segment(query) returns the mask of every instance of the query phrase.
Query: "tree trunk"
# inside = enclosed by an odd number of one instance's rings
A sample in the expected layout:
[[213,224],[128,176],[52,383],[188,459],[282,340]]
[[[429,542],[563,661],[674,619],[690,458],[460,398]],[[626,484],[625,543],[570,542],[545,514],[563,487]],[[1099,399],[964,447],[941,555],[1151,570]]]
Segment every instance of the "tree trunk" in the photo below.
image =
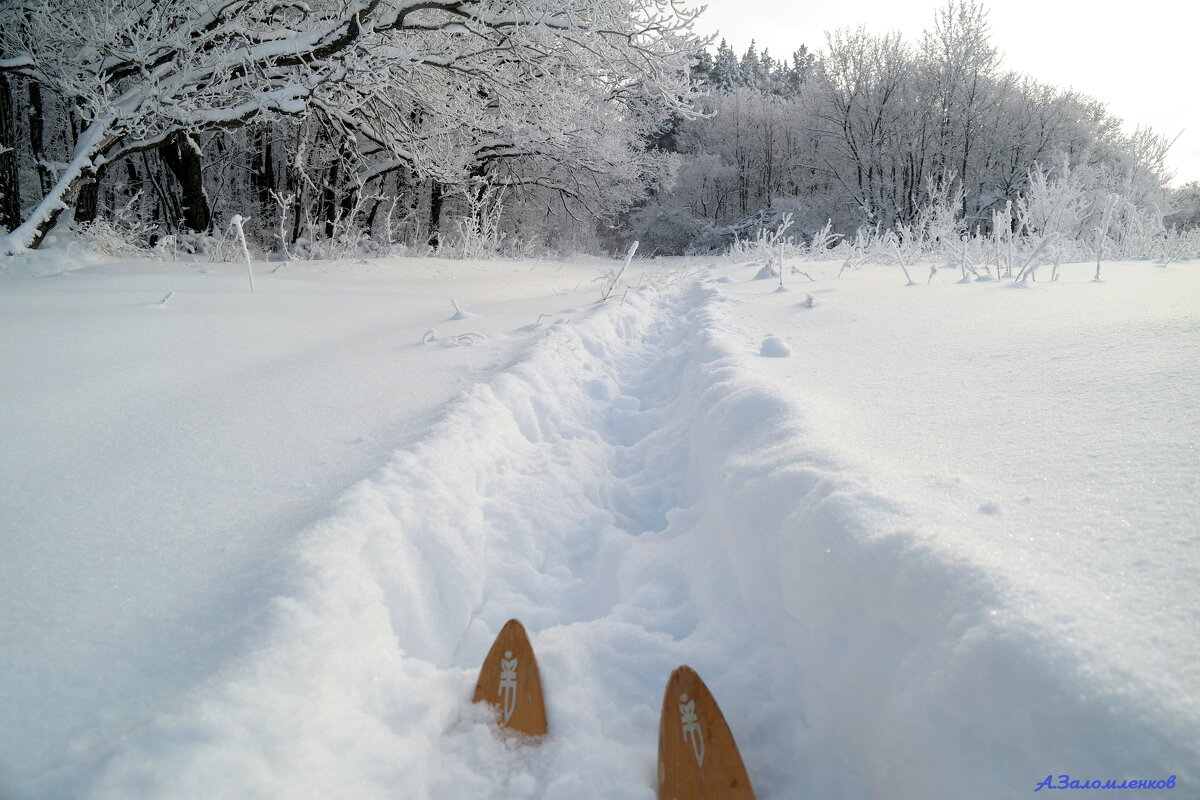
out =
[[440,226],[443,204],[443,186],[435,180],[431,187],[429,221],[429,243],[434,250],[438,249],[440,242]]
[[62,211],[72,203],[86,184],[94,182],[96,177],[93,165],[96,158],[105,154],[117,142],[117,137],[107,132],[110,120],[98,119],[80,133],[69,163],[38,205],[25,221],[0,241],[0,253],[14,254],[26,249],[36,249],[56,223]]
[[185,228],[197,232],[204,232],[210,229],[212,222],[212,214],[203,185],[202,164],[201,155],[191,140],[181,132],[157,147],[160,156],[180,186],[181,192],[182,221]]
[[368,234],[373,236],[376,218],[381,205],[381,198],[377,195],[372,204],[372,206],[364,222],[364,227]]
[[95,169],[90,177],[83,181],[78,190],[74,206],[73,220],[77,223],[90,223],[94,221],[98,212],[98,195],[100,171]]
[[7,231],[13,230],[20,225],[21,210],[19,178],[16,162],[16,149],[17,145],[13,101],[6,75],[0,73],[0,225]]
[[270,191],[275,188],[272,142],[266,125],[259,128],[254,137],[257,146],[252,154],[252,178],[258,201],[264,210],[270,208],[271,202]]
[[324,219],[326,237],[332,239],[335,235],[338,218],[338,210],[339,206],[336,199],[334,187],[338,185],[340,172],[340,161],[335,161],[331,166],[320,197],[320,205]]
[[53,185],[53,179],[44,163],[43,106],[40,85],[35,81],[30,80],[28,86],[29,107],[28,116],[31,157],[36,166],[40,184],[40,196],[44,197],[48,195]]

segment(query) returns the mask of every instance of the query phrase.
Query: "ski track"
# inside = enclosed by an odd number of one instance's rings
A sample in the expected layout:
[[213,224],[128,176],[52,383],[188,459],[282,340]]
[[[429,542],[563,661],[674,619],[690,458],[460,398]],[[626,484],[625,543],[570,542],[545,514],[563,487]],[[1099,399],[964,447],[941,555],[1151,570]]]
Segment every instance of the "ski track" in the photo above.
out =
[[[214,676],[174,710],[129,733],[89,786],[88,797],[653,798],[659,706],[669,671],[685,662],[700,672],[725,712],[760,798],[1007,797],[1030,790],[1046,774],[1164,777],[1193,762],[1194,731],[1165,729],[1144,698],[1089,689],[1078,660],[1009,612],[989,576],[921,543],[907,514],[807,442],[803,419],[781,394],[750,377],[721,333],[730,300],[717,288],[693,282],[673,288],[636,291],[579,324],[556,324],[512,368],[466,392],[422,441],[396,454],[378,474],[354,487],[303,539],[292,588],[276,599],[257,646]],[[498,736],[484,711],[468,703],[480,662],[500,627],[510,616],[522,619],[537,651],[548,705],[550,736],[536,748]],[[1087,734],[1120,718],[1126,749]]]

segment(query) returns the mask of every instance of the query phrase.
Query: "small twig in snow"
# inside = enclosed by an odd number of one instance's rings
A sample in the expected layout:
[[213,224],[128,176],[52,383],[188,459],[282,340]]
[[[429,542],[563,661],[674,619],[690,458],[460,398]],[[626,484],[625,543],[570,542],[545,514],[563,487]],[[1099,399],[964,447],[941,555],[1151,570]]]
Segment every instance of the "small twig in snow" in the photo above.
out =
[[894,254],[904,273],[907,281],[907,285],[912,286],[917,285],[911,278],[904,260],[900,252],[898,245],[893,241],[892,246]]
[[615,290],[617,284],[627,269],[632,259],[638,248],[639,242],[634,240],[628,252],[624,262],[619,269],[611,269],[607,271],[599,278],[603,283],[601,291],[601,298],[604,302],[612,295]]
[[1033,276],[1038,266],[1035,262],[1037,258],[1059,238],[1059,234],[1055,232],[1048,235],[1041,240],[1025,262],[1019,271],[1015,282],[1023,283],[1029,278]]
[[244,219],[240,214],[234,214],[231,218],[231,222],[230,226],[231,230],[236,230],[246,263],[248,272],[251,292],[254,293],[254,277],[249,253],[243,227],[248,218]]

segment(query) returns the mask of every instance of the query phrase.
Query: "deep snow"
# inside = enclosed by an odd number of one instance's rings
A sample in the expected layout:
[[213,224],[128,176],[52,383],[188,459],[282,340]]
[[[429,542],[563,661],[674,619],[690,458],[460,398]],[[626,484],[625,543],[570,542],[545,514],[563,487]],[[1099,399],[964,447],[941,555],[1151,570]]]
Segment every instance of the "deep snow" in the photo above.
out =
[[[253,296],[237,271],[168,264],[114,264],[46,278],[0,282],[0,416],[11,435],[0,461],[0,618],[1,797],[652,797],[658,705],[669,670],[688,662],[705,678],[726,713],[761,798],[1010,797],[1031,792],[1048,774],[1120,779],[1177,777],[1185,796],[1200,780],[1197,394],[1200,279],[1192,265],[1109,264],[1099,285],[1087,264],[1067,266],[1060,281],[1019,288],[999,282],[905,287],[892,268],[808,264],[783,293],[754,278],[759,265],[639,264],[629,292],[597,306],[599,264],[413,261],[291,266],[258,278]],[[468,702],[479,662],[505,619],[523,619],[542,664],[552,735],[537,749],[506,743]]]

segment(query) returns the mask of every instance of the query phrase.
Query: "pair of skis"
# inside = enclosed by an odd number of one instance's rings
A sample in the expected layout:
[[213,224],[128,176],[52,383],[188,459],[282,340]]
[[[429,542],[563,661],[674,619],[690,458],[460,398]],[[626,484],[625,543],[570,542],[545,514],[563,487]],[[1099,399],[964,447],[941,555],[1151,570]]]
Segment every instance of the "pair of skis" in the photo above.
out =
[[[665,691],[660,722],[658,756],[658,800],[754,800],[753,790],[732,734],[718,706],[700,677],[688,666],[680,666],[671,674]],[[515,618],[505,624],[484,661],[472,701],[488,703],[495,707],[500,727],[531,737],[544,736],[548,730],[544,699],[536,659],[523,626]]]

